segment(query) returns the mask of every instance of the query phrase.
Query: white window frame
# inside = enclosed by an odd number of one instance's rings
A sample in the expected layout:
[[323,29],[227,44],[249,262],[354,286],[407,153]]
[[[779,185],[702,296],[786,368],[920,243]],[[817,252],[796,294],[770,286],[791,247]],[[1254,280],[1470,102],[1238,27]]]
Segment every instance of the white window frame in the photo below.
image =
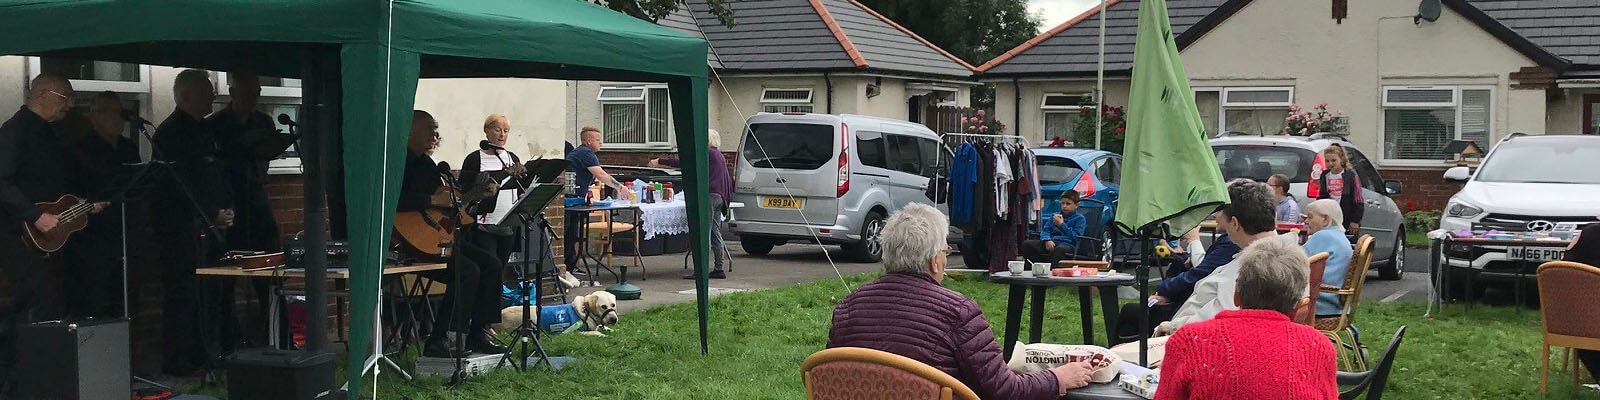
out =
[[[651,134],[648,114],[650,109],[648,97],[650,89],[668,89],[666,84],[620,84],[618,85],[602,85],[596,95],[600,120],[598,124],[604,131],[604,104],[636,104],[644,107],[646,122],[644,128],[646,130],[644,135],[646,142],[642,143],[633,143],[611,142],[606,143],[607,148],[630,149],[650,149],[655,150],[672,148],[674,143],[674,131],[666,134],[667,141],[649,141]],[[605,97],[606,89],[641,89],[640,94],[636,97]],[[670,95],[668,99],[667,126],[669,130],[673,129],[673,116],[671,110]]]
[[[1381,89],[1382,101],[1379,108],[1378,139],[1380,146],[1387,146],[1387,134],[1384,130],[1388,109],[1406,109],[1410,108],[1427,109],[1450,107],[1454,109],[1455,125],[1452,140],[1460,140],[1462,133],[1462,90],[1485,90],[1489,92],[1488,117],[1486,121],[1487,131],[1486,141],[1492,144],[1497,140],[1498,136],[1495,129],[1497,114],[1496,86],[1492,85],[1383,85]],[[1389,93],[1396,90],[1451,90],[1451,103],[1398,103],[1389,101]],[[1380,166],[1421,167],[1440,167],[1442,160],[1388,159],[1386,149],[1380,148],[1376,158],[1369,156],[1369,160],[1376,159]]]
[[[139,81],[117,81],[73,79],[69,80],[75,92],[86,93],[92,93],[104,91],[133,94],[145,95],[141,100],[147,99],[151,91],[151,81],[150,66],[137,63]],[[42,66],[41,57],[31,56],[26,58],[28,63],[28,77],[30,81],[42,72]]]
[[[302,87],[262,86],[259,104],[284,105],[302,105]],[[284,157],[268,161],[268,175],[295,175],[302,174],[304,170],[301,158],[298,156]],[[213,84],[217,95],[218,103],[226,104],[230,95],[228,83],[228,72],[217,71]],[[276,121],[276,115],[269,115],[269,117]]]
[[[763,88],[761,97],[759,102],[763,112],[766,112],[768,106],[788,107],[799,106],[809,107],[811,112],[815,112],[815,89],[807,87],[791,87],[787,88]],[[790,99],[774,98],[768,97],[774,91],[805,91],[806,95],[805,99]]]
[[[260,96],[265,97],[301,98],[303,95],[303,87],[273,86],[262,86]],[[228,72],[217,72],[214,84],[216,88],[216,92],[218,96],[225,96],[229,95],[228,84]],[[292,78],[281,78],[284,79],[294,79]],[[301,81],[303,86],[304,81]]]
[[[1199,92],[1216,92],[1218,96],[1218,107],[1216,111],[1217,121],[1217,126],[1213,127],[1216,131],[1207,131],[1212,135],[1228,132],[1227,111],[1231,110],[1269,110],[1280,109],[1287,110],[1294,103],[1295,95],[1295,86],[1240,86],[1222,87],[1191,87],[1191,99],[1197,98]],[[1233,92],[1261,92],[1264,91],[1288,91],[1288,102],[1228,102],[1228,95]]]
[[[1081,113],[1081,111],[1087,108],[1093,108],[1082,105],[1049,105],[1048,99],[1053,96],[1060,96],[1086,98],[1092,100],[1093,94],[1073,94],[1055,92],[1051,93],[1046,93],[1041,97],[1040,104],[1041,115],[1040,116],[1039,143],[1044,144],[1052,143],[1053,138],[1048,136],[1047,125],[1050,114],[1069,114],[1069,120],[1071,114]],[[1069,142],[1073,141],[1070,125],[1067,134],[1064,138]]]

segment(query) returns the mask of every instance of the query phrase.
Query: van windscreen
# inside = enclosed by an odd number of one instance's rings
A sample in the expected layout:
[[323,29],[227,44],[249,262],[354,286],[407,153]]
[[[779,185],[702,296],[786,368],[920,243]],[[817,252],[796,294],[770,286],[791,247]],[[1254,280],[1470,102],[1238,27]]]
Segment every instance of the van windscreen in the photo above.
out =
[[812,170],[821,167],[834,158],[835,148],[834,129],[831,125],[780,123],[750,124],[748,134],[744,139],[741,155],[755,168],[775,168]]

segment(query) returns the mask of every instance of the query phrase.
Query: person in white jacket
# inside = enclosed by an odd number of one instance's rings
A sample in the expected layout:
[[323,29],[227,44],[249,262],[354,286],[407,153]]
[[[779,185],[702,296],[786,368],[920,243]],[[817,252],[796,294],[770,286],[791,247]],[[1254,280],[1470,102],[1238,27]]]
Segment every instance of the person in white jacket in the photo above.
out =
[[[1230,202],[1214,214],[1218,229],[1225,231],[1240,248],[1247,248],[1255,242],[1276,238],[1275,197],[1267,185],[1247,179],[1237,179],[1228,183]],[[1193,293],[1179,309],[1171,321],[1163,323],[1157,327],[1156,334],[1161,337],[1175,331],[1184,324],[1212,319],[1219,311],[1239,309],[1234,303],[1235,283],[1239,274],[1239,261],[1236,259],[1218,268],[1205,278],[1196,283]]]

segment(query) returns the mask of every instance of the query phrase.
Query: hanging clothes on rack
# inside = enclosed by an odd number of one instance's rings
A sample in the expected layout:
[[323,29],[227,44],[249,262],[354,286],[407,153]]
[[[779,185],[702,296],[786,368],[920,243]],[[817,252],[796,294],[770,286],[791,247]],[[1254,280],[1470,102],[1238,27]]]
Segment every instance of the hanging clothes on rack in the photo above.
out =
[[978,182],[978,150],[969,143],[961,143],[955,153],[955,158],[950,165],[948,202],[951,222],[963,226],[972,221],[974,202],[973,192]]

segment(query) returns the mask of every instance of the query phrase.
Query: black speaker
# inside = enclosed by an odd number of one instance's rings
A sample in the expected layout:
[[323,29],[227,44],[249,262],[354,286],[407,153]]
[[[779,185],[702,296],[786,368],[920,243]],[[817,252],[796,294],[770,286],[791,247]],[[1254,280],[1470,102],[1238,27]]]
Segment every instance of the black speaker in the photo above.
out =
[[19,327],[17,343],[16,377],[18,398],[63,399],[131,399],[131,377],[129,351],[129,322],[125,319],[104,319],[98,320],[36,323]]
[[314,353],[302,351],[257,348],[237,351],[228,358],[228,399],[233,400],[312,400],[320,398],[334,390],[334,355],[330,353]]

